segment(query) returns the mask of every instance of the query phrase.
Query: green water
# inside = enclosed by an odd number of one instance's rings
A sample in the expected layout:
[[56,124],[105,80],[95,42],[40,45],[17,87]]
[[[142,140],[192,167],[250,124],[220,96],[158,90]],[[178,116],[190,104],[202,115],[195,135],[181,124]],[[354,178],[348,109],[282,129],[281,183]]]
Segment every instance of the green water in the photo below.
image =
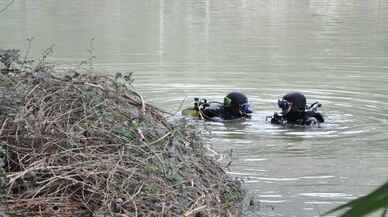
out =
[[[30,55],[36,57],[46,48],[55,43],[55,52],[51,59],[59,65],[78,62],[89,57],[87,49],[94,47],[93,54],[97,57],[93,65],[96,69],[109,72],[135,72],[135,85],[142,93],[148,102],[174,113],[185,97],[185,105],[191,105],[191,99],[198,96],[220,101],[229,91],[238,90],[247,94],[255,111],[252,120],[242,123],[197,123],[213,130],[211,135],[206,139],[213,149],[220,153],[226,153],[233,149],[232,162],[229,173],[244,180],[250,195],[260,202],[260,208],[245,211],[246,216],[280,216],[311,217],[370,191],[388,179],[388,99],[386,95],[388,88],[388,0],[378,0],[194,0],[180,1],[154,0],[130,1],[55,0],[37,1],[17,0],[4,12],[0,14],[0,47],[26,49],[26,38],[34,37]],[[265,117],[276,111],[276,99],[291,90],[298,90],[305,93],[309,102],[319,100],[327,122],[320,129],[285,129],[265,123]],[[9,1],[0,0],[0,9]]]

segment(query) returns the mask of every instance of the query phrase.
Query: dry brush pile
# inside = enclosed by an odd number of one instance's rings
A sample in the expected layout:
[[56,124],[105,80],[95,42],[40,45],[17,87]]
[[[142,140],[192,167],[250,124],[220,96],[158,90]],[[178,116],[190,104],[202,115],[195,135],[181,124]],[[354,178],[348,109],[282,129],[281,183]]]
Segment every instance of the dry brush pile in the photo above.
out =
[[81,75],[75,78],[65,77],[59,78],[52,75],[37,76],[33,73],[20,73],[16,75],[0,75],[0,140],[4,163],[1,173],[6,175],[0,180],[0,184],[5,185],[2,204],[10,216],[172,216],[238,216],[241,195],[239,183],[229,178],[218,164],[206,155],[206,150],[196,137],[195,129],[183,123],[172,124],[167,122],[164,114],[156,108],[143,102],[142,97],[127,84],[128,79]]

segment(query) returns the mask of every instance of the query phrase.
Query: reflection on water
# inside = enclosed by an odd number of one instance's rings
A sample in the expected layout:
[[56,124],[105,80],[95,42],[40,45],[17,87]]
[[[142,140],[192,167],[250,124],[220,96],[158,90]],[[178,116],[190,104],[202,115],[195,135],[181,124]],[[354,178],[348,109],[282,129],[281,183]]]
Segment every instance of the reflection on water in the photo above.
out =
[[[32,55],[38,56],[43,49],[55,43],[56,54],[52,59],[60,64],[77,62],[86,58],[90,39],[95,38],[96,68],[112,72],[135,71],[135,85],[149,102],[175,113],[184,98],[186,107],[192,104],[191,100],[197,96],[220,101],[229,91],[238,90],[248,95],[255,112],[251,120],[224,124],[220,123],[198,123],[213,131],[206,139],[212,148],[233,160],[228,173],[243,180],[250,194],[258,203],[257,207],[246,211],[247,216],[311,216],[370,191],[388,178],[388,150],[387,146],[388,108],[387,87],[388,55],[388,2],[382,0],[360,1],[307,0],[295,1],[244,0],[136,1],[114,1],[71,0],[33,1],[21,0],[15,2],[6,12],[0,15],[0,47],[25,48],[25,38],[33,36]],[[299,90],[306,94],[308,102],[321,101],[326,122],[320,129],[289,129],[269,124],[264,119],[276,110],[276,100],[290,90]]]

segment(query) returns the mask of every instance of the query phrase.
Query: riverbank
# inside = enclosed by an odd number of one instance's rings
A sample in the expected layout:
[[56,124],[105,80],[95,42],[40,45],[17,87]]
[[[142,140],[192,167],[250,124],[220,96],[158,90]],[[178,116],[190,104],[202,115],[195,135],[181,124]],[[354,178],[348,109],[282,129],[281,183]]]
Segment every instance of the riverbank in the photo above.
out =
[[144,102],[143,98],[132,86],[131,74],[124,75],[118,74],[114,77],[104,76],[96,76],[76,71],[69,72],[64,76],[57,76],[55,68],[43,64],[33,67],[18,66],[16,60],[12,64],[3,66],[0,78],[0,142],[5,155],[1,183],[5,190],[2,194],[2,204],[9,216],[239,216],[239,206],[242,196],[240,184],[227,176],[222,168],[208,155],[194,127],[182,120],[175,123],[168,122],[164,113],[157,108]]

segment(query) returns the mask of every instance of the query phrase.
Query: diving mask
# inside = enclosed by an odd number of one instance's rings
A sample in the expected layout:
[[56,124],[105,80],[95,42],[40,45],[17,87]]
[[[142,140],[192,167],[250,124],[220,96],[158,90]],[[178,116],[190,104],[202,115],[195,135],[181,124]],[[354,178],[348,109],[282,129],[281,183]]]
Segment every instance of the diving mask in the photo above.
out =
[[287,100],[280,100],[279,98],[278,103],[279,108],[281,108],[283,113],[286,113],[289,109],[291,105],[290,104]]
[[250,105],[251,104],[245,103],[240,106],[240,111],[244,114],[249,114],[253,112]]

